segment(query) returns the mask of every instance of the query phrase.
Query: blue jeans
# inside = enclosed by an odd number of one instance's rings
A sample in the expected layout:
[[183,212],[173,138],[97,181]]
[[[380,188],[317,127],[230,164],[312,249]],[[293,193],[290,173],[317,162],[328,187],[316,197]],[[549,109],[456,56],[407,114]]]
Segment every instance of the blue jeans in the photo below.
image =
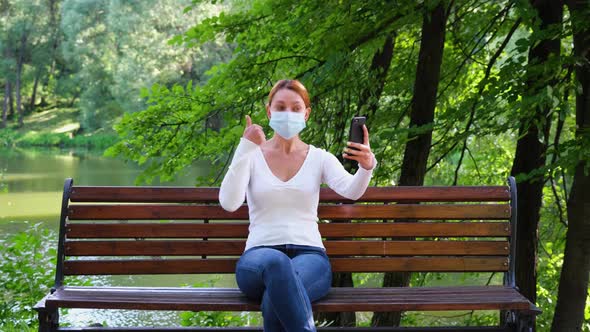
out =
[[311,303],[325,296],[331,287],[332,279],[332,272],[329,259],[323,248],[305,245],[283,244],[282,245],[256,246],[250,248],[243,253],[236,265],[236,281],[241,291],[250,299],[261,301],[261,307],[264,331],[269,332],[285,331],[289,332],[316,331],[312,310]]

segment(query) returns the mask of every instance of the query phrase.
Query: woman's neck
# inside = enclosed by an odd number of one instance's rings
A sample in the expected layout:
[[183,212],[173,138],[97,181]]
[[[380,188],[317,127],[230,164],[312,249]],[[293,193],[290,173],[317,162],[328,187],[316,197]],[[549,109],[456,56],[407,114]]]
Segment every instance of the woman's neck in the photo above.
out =
[[275,133],[272,138],[268,142],[270,147],[274,150],[278,150],[285,154],[289,154],[296,151],[300,149],[306,145],[297,135],[293,138],[288,140]]

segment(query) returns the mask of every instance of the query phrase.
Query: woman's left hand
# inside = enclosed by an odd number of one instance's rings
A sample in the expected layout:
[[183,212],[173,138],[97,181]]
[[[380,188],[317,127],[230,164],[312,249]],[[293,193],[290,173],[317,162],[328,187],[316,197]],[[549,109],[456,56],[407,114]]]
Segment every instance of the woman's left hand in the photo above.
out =
[[[364,138],[363,139],[363,144],[351,142],[347,142],[347,146],[344,150],[343,157],[347,159],[356,160],[360,166],[367,170],[373,169],[374,163],[374,156],[370,148],[368,130],[366,126],[367,125],[363,125]],[[353,148],[359,149],[357,150],[351,148]]]

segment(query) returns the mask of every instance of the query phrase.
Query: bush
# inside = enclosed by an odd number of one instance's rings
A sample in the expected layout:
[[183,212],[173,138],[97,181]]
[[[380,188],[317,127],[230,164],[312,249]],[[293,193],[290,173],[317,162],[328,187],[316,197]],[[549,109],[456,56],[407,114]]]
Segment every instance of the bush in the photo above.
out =
[[12,147],[16,145],[16,142],[22,135],[16,131],[8,129],[4,129],[0,130],[0,148],[7,147]]
[[[38,325],[36,313],[33,309],[34,305],[49,293],[50,287],[54,285],[54,279],[57,255],[56,250],[57,236],[56,232],[45,228],[45,224],[37,223],[20,232],[0,239],[0,331],[35,331]],[[77,278],[72,278],[70,283],[76,285],[89,285],[88,281],[83,282]]]
[[2,241],[0,248],[0,288],[1,292],[0,311],[0,330],[15,329],[22,329],[34,327],[37,323],[35,313],[32,309],[36,302],[48,293],[50,285],[53,285],[54,273],[56,262],[56,249],[52,247],[57,237],[55,233],[46,229],[42,229],[42,224],[38,223],[31,226],[27,230],[10,236]]
[[6,171],[6,169],[0,169],[0,194],[9,192],[8,191],[8,187],[4,181],[4,174]]

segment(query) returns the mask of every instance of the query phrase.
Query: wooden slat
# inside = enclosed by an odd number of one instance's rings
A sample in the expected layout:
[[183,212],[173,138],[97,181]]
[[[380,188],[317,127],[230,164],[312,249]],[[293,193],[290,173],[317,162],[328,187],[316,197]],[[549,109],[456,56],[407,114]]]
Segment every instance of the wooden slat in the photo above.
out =
[[[508,261],[506,257],[489,256],[491,257],[428,257],[365,258],[331,258],[332,272],[394,272],[398,271],[419,272],[491,272],[508,271]],[[178,274],[235,273],[235,265],[238,259],[187,259],[103,260],[72,260],[64,262],[64,275],[122,275],[145,274]]]
[[[312,304],[312,309],[317,312],[366,311],[378,311],[376,312],[426,310],[430,311],[449,310],[521,310],[528,313],[535,313],[535,307],[515,289],[502,286],[461,286],[457,287],[403,287],[369,288],[332,287],[326,296]],[[46,299],[47,308],[102,308],[160,310],[180,310],[203,311],[211,310],[240,311],[260,311],[260,301],[248,299],[238,288],[156,288],[134,287],[68,287],[59,289]]]
[[[510,237],[510,226],[508,222],[415,222],[411,223],[395,222],[376,222],[350,223],[319,223],[318,227],[322,236],[331,238],[340,237],[457,237]],[[246,238],[248,234],[248,223],[182,223],[171,222],[165,223],[113,223],[103,222],[90,224],[76,223],[68,223],[66,230],[67,238],[228,238]]]
[[[318,207],[318,218],[323,219],[419,219],[438,220],[451,219],[464,220],[471,219],[494,220],[506,219],[510,217],[510,206],[506,204],[456,204],[416,205],[406,204],[384,205],[364,205],[345,204],[341,205],[323,205]],[[195,205],[71,205],[68,209],[68,217],[72,220],[141,220],[154,219],[158,220],[175,219],[206,219],[217,220],[239,219],[243,220],[248,219],[248,211],[246,206],[242,206],[235,212],[227,212],[219,206]]]
[[[204,187],[133,187],[73,186],[69,200],[73,202],[143,202],[147,203],[166,202],[178,202],[193,203],[197,202],[210,203],[218,203],[219,188],[213,187],[208,188]],[[365,193],[358,201],[363,202],[449,202],[472,201],[510,201],[509,187],[505,186],[425,186],[421,187],[407,186],[394,186],[392,187],[368,187]],[[320,201],[325,202],[343,202],[349,200],[337,194],[329,188],[320,188]]]
[[[209,241],[195,240],[167,240],[145,241],[66,241],[65,246],[65,254],[69,256],[173,256],[206,255],[210,256],[241,255],[244,250],[246,241],[233,241],[213,240]],[[509,243],[505,241],[325,241],[324,245],[329,255],[347,255],[366,256],[370,255],[407,256],[450,256],[454,255],[467,256],[497,256],[509,254]]]
[[[402,332],[490,332],[514,332],[509,326],[478,326],[470,327],[466,326],[440,327],[349,327],[327,326],[320,326],[315,329],[321,332],[393,332],[397,331]],[[141,327],[121,327],[99,328],[73,327],[60,327],[56,331],[71,332],[87,332],[92,331],[123,332],[152,332],[156,331],[177,332],[209,332],[216,331],[209,327],[169,327],[165,328]],[[263,326],[238,327],[232,326],[222,328],[222,332],[264,332]]]
[[166,202],[176,202],[193,203],[197,202],[208,203],[218,203],[219,188],[213,187],[182,187],[178,186],[172,187],[130,186],[118,186],[114,187],[108,186],[74,186],[71,191],[70,197],[70,201],[75,202],[143,202],[147,203]]
[[510,236],[510,224],[507,222],[361,222],[354,222],[352,223],[321,223],[318,225],[320,233],[326,237],[402,237],[506,237]]
[[[419,187],[413,186],[395,186],[391,187],[368,187],[365,193],[358,201],[363,202],[463,202],[467,201],[472,202],[495,202],[510,201],[510,195],[509,187],[505,186],[423,186]],[[333,202],[346,201],[343,197],[337,194],[332,190],[328,188],[321,188],[320,193],[320,201],[327,202]]]

